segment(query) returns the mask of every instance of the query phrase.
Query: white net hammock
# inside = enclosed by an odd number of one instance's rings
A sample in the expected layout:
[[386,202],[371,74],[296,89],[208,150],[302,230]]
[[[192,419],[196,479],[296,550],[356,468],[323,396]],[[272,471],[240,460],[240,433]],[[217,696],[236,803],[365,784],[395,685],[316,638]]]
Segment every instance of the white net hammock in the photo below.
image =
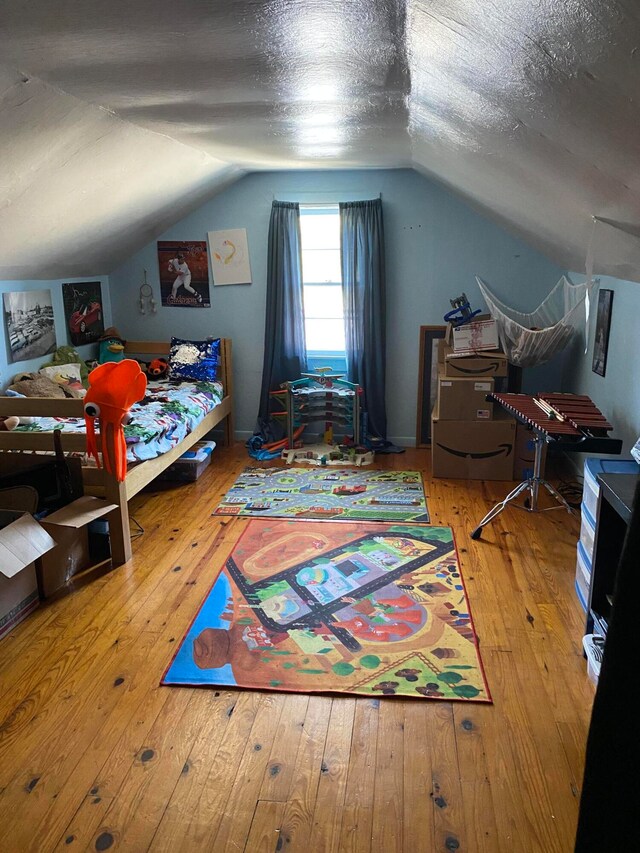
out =
[[586,282],[574,285],[563,276],[542,303],[531,313],[518,312],[500,301],[480,278],[475,277],[491,314],[497,323],[500,342],[509,362],[521,367],[530,367],[545,363],[566,348],[578,332],[584,331],[586,337],[588,326],[590,297],[593,284],[590,274]]

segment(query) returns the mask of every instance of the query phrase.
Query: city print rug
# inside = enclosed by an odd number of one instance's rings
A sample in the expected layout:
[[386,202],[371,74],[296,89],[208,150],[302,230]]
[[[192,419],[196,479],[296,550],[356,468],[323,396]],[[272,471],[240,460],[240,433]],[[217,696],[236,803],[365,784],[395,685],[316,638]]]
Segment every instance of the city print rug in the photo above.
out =
[[251,520],[226,561],[163,677],[164,685],[225,686],[306,693],[321,692],[484,702],[490,701],[451,528],[388,524]]
[[214,511],[213,515],[224,515],[343,521],[355,520],[429,523],[429,518],[421,473],[416,471],[367,470],[348,468],[268,468],[250,467],[245,469]]

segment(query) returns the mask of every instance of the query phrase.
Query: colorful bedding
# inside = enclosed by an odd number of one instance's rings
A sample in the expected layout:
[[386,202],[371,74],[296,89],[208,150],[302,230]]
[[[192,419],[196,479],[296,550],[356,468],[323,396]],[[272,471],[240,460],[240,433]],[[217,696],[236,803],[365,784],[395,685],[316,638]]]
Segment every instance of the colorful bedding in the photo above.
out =
[[[144,399],[131,408],[131,421],[124,428],[127,445],[127,461],[131,463],[152,459],[167,452],[183,440],[223,398],[222,384],[218,382],[179,382],[155,381],[149,383]],[[65,433],[85,433],[84,419],[40,418],[35,423],[21,425],[15,429],[21,432],[45,432],[60,430]]]

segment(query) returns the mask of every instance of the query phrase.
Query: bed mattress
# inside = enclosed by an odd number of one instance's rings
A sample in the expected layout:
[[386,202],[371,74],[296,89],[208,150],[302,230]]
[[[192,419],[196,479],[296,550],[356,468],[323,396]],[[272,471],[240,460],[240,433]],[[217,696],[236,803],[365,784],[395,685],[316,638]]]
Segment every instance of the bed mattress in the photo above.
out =
[[[145,397],[140,403],[135,403],[131,410],[131,420],[124,428],[127,445],[127,459],[130,464],[158,457],[170,450],[183,440],[223,398],[223,388],[220,382],[180,382],[155,381],[149,383]],[[85,433],[85,419],[39,418],[32,424],[22,424],[15,429],[20,432],[45,432],[60,430],[65,433]]]

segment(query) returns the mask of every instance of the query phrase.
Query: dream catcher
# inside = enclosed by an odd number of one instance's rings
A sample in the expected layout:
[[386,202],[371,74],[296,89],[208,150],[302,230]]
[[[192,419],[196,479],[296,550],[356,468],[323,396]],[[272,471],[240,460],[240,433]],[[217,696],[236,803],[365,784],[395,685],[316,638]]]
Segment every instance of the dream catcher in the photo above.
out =
[[146,314],[146,308],[148,307],[153,315],[157,312],[157,305],[153,295],[153,290],[151,286],[147,281],[147,272],[145,268],[144,273],[144,282],[140,285],[139,292],[139,309],[141,314]]

